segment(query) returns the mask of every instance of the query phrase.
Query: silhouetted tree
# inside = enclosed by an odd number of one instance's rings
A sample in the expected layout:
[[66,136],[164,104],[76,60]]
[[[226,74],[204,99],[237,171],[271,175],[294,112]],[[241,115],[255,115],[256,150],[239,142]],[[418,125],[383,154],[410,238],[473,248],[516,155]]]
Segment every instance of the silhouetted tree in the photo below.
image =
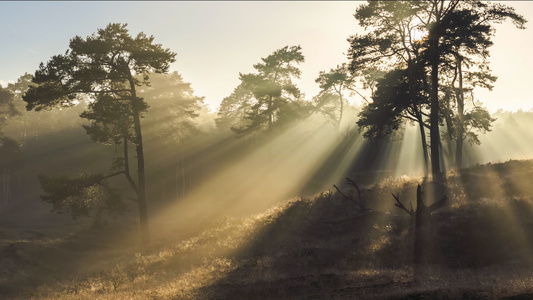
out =
[[14,94],[8,89],[0,87],[0,131],[5,125],[9,118],[19,114],[21,113],[16,109],[14,102]]
[[[113,23],[84,39],[78,36],[71,39],[67,52],[63,55],[55,55],[46,65],[41,63],[32,80],[37,85],[30,87],[23,98],[27,103],[27,109],[36,111],[58,107],[70,107],[88,97],[92,102],[85,116],[91,120],[92,124],[88,132],[92,138],[98,140],[111,139],[116,142],[120,131],[125,145],[129,141],[135,145],[137,157],[137,184],[132,186],[137,195],[142,237],[145,246],[149,243],[148,219],[145,190],[144,156],[140,118],[147,107],[143,99],[137,96],[138,87],[149,84],[149,72],[166,73],[176,54],[154,42],[154,38],[141,32],[134,38],[129,33],[126,24]],[[92,182],[106,179],[106,176],[99,176],[83,182]],[[102,132],[105,127],[113,129],[110,134]],[[130,170],[124,170],[113,175],[127,174]],[[142,75],[142,80],[136,77]]]
[[22,160],[20,146],[18,142],[8,137],[5,137],[2,131],[3,127],[7,124],[8,120],[13,117],[21,113],[16,109],[14,101],[14,94],[8,89],[0,87],[0,173],[1,182],[0,191],[0,204],[6,204],[10,201],[11,191],[11,181],[13,169]]
[[[448,133],[456,142],[455,155],[455,166],[462,167],[462,155],[463,141],[467,140],[472,143],[478,143],[476,131],[483,132],[490,130],[490,125],[493,120],[488,112],[479,105],[473,105],[471,110],[466,109],[465,93],[472,92],[475,87],[491,89],[497,78],[492,76],[487,59],[489,55],[488,48],[493,45],[492,39],[495,31],[492,24],[504,22],[509,17],[518,28],[523,28],[526,21],[523,17],[515,13],[514,9],[505,5],[488,3],[480,1],[474,1],[467,5],[460,3],[455,10],[449,12],[446,21],[446,27],[442,34],[440,47],[441,71],[447,78],[442,78],[444,82],[442,89],[446,96],[448,85],[450,97],[446,97],[445,102],[453,101],[454,105],[445,103],[444,107]],[[472,103],[476,102],[472,98]]]
[[[460,61],[465,61],[465,57],[488,54],[486,48],[491,45],[490,38],[494,31],[491,25],[510,18],[519,27],[523,27],[525,19],[515,13],[513,8],[500,4],[491,4],[480,1],[457,1],[433,0],[429,1],[370,1],[358,8],[355,16],[365,29],[371,29],[370,33],[350,37],[349,56],[351,60],[350,70],[355,74],[369,68],[394,69],[404,69],[409,70],[422,68],[428,70],[429,78],[424,78],[426,89],[429,95],[429,122],[432,172],[434,176],[441,176],[440,158],[440,128],[442,113],[443,89],[439,83],[446,74],[450,64],[450,54]],[[419,40],[414,39],[414,35],[428,29],[427,36]],[[464,105],[464,97],[460,97],[462,102],[458,106]],[[490,81],[490,76],[479,77]],[[460,112],[459,119],[464,118]],[[408,76],[415,73],[408,72]],[[463,93],[459,87],[459,94]]]
[[150,80],[150,86],[144,86],[137,92],[147,103],[150,109],[146,114],[147,118],[144,118],[142,123],[148,136],[159,137],[180,142],[186,138],[201,132],[199,126],[193,122],[198,117],[201,110],[205,105],[203,101],[205,97],[196,96],[190,83],[185,82],[182,77],[178,72],[174,72],[167,74],[152,74]]
[[249,120],[246,117],[251,110],[252,102],[254,96],[252,92],[241,84],[235,88],[231,95],[228,96],[223,99],[218,109],[217,116],[215,120],[217,128],[222,129],[229,129],[244,128],[249,124]]
[[[195,95],[190,83],[185,82],[180,74],[176,72],[168,74],[155,74],[151,75],[151,84],[140,89],[138,94],[144,98],[150,108],[142,122],[146,135],[153,143],[158,141],[175,149],[175,157],[180,159],[175,162],[176,190],[176,195],[178,195],[178,186],[181,186],[181,195],[184,196],[186,191],[186,178],[191,176],[185,171],[186,161],[185,154],[186,146],[191,143],[191,139],[198,136],[202,133],[206,133],[209,129],[204,127],[196,121],[202,112],[205,118],[206,106],[203,101],[204,97],[200,97]],[[172,165],[172,162],[167,162],[166,165]],[[177,184],[180,178],[181,184]]]
[[399,129],[406,120],[417,123],[420,130],[421,140],[421,144],[423,152],[425,165],[425,174],[427,175],[429,157],[428,153],[425,130],[427,126],[424,120],[428,106],[429,106],[427,94],[424,87],[425,83],[421,77],[426,76],[420,71],[416,74],[412,74],[415,70],[400,70],[389,71],[383,78],[377,80],[375,92],[372,97],[373,102],[364,107],[359,115],[360,117],[357,123],[366,138],[375,139],[386,137]]
[[[246,100],[250,92],[253,96],[248,103],[240,105],[240,109],[247,109],[245,124],[239,127],[233,127],[232,130],[239,133],[245,133],[258,130],[268,130],[272,129],[274,124],[282,124],[281,120],[290,121],[289,116],[294,116],[296,111],[294,108],[298,106],[290,103],[296,101],[300,96],[300,91],[292,81],[292,77],[299,78],[301,72],[296,65],[305,61],[300,46],[287,46],[277,50],[266,58],[262,58],[262,62],[254,65],[258,73],[242,74],[239,75],[241,82],[240,86],[244,90],[236,90],[240,94],[234,93],[237,96],[246,97],[242,100]],[[221,107],[226,107],[230,106],[226,102],[237,102],[236,98],[225,98],[228,100],[222,102]],[[222,117],[219,113],[219,119]],[[232,110],[224,110],[229,112]]]
[[315,81],[319,86],[321,90],[316,99],[316,108],[331,118],[335,122],[337,129],[340,129],[340,125],[343,117],[344,107],[344,94],[346,90],[350,90],[354,88],[354,81],[349,72],[346,64],[342,64],[331,70],[329,72],[321,71]]
[[417,185],[417,189],[416,210],[412,207],[407,208],[400,200],[398,195],[391,194],[395,200],[395,206],[399,208],[415,219],[414,238],[414,247],[413,260],[416,266],[421,266],[427,262],[427,256],[424,251],[427,246],[428,231],[428,227],[430,227],[430,215],[434,212],[442,207],[446,203],[447,199],[445,195],[439,200],[428,206],[425,205],[422,197],[421,185]]
[[424,30],[423,26],[417,22],[416,12],[419,6],[411,1],[369,1],[368,4],[359,7],[354,15],[364,29],[373,29],[365,35],[354,35],[349,38],[350,46],[348,54],[350,59],[350,71],[363,79],[366,87],[370,88],[373,92],[374,103],[370,103],[361,113],[358,124],[367,130],[365,136],[371,138],[381,137],[389,134],[398,129],[407,118],[419,124],[424,158],[427,174],[428,154],[425,130],[427,126],[426,122],[429,117],[428,105],[428,82],[426,76],[426,67],[421,53],[423,48],[421,41],[415,38],[416,34]]
[[11,190],[13,183],[12,181],[14,169],[19,165],[22,160],[22,152],[20,147],[20,143],[8,137],[0,136],[0,178],[2,178],[1,182],[0,191],[0,204],[7,204],[11,201],[11,197],[12,193]]

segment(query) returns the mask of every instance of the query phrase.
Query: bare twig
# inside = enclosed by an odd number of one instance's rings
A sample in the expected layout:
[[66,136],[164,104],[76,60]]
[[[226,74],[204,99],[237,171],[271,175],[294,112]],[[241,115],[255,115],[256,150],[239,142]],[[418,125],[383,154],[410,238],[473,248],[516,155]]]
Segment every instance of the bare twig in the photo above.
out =
[[360,210],[367,211],[371,211],[373,210],[366,207],[357,201],[355,200],[351,197],[349,197],[343,193],[342,192],[336,185],[333,185],[335,188],[345,199],[353,202],[358,206]]
[[358,203],[355,200],[350,197],[346,196],[343,192],[342,194],[342,191],[335,185],[332,186],[335,187],[336,190],[347,200],[352,201]]
[[412,217],[414,217],[414,211],[411,205],[411,209],[407,209],[399,199],[399,195],[397,196],[392,193],[391,193],[394,198],[396,201],[395,206],[401,209]]
[[358,186],[354,181],[347,177],[344,178],[352,185],[356,188],[358,195],[359,200],[359,204],[362,206],[365,206],[365,204],[362,199],[360,190]]

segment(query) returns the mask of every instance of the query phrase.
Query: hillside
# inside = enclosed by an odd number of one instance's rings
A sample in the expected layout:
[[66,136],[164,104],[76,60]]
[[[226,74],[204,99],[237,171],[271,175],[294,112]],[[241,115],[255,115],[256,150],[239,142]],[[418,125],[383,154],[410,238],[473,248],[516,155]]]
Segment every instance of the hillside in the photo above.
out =
[[[361,194],[371,210],[365,211],[336,192],[328,191],[314,197],[290,199],[260,214],[242,218],[228,216],[211,221],[197,228],[188,228],[173,236],[166,236],[156,239],[152,250],[142,253],[137,246],[135,218],[125,217],[99,229],[90,229],[86,223],[74,223],[65,219],[53,229],[13,225],[8,212],[2,212],[0,239],[0,298],[11,299],[529,299],[533,297],[533,160],[480,165],[448,174],[446,187],[438,191],[449,199],[445,206],[432,215],[430,245],[427,249],[429,263],[414,277],[413,256],[413,220],[394,206],[393,192],[407,205],[415,200],[415,191],[420,179],[393,179],[361,188]],[[357,193],[348,186],[339,186],[346,195],[357,198]],[[429,190],[433,184],[422,184],[422,191]]]

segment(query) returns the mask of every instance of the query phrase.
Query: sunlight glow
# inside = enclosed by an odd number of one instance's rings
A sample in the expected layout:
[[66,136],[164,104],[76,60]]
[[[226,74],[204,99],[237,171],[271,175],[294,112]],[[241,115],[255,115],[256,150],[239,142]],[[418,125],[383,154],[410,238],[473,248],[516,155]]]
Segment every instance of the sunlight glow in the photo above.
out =
[[300,126],[294,126],[259,149],[223,170],[218,174],[213,174],[206,180],[201,189],[195,190],[184,199],[180,200],[172,207],[165,210],[157,219],[170,221],[177,220],[182,226],[184,222],[205,221],[225,215],[244,215],[261,212],[284,200],[296,195],[317,167],[334,147],[337,136],[328,128],[303,134],[306,130]]
[[418,42],[423,40],[423,39],[427,38],[428,34],[428,32],[426,29],[422,28],[413,28],[410,33],[412,41],[414,42]]

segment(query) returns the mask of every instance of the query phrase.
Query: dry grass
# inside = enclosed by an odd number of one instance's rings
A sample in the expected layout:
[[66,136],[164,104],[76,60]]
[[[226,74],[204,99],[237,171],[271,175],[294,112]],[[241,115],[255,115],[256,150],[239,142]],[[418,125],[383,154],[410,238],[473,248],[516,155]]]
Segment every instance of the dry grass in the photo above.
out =
[[[415,274],[412,264],[412,221],[399,210],[394,210],[391,192],[399,193],[406,202],[413,197],[417,181],[393,180],[363,189],[363,195],[373,208],[380,211],[360,213],[350,201],[329,192],[310,199],[293,199],[261,214],[247,218],[224,217],[205,225],[197,233],[186,239],[167,239],[152,251],[141,254],[135,243],[96,233],[79,235],[69,240],[37,236],[21,239],[14,233],[4,232],[2,236],[2,255],[0,259],[0,293],[9,299],[402,299],[496,299],[520,295],[524,297],[533,295],[533,222],[532,185],[527,182],[533,169],[532,161],[512,162],[503,164],[479,166],[449,175],[445,192],[451,200],[445,209],[434,215],[430,264]],[[122,235],[119,229],[114,235]]]

